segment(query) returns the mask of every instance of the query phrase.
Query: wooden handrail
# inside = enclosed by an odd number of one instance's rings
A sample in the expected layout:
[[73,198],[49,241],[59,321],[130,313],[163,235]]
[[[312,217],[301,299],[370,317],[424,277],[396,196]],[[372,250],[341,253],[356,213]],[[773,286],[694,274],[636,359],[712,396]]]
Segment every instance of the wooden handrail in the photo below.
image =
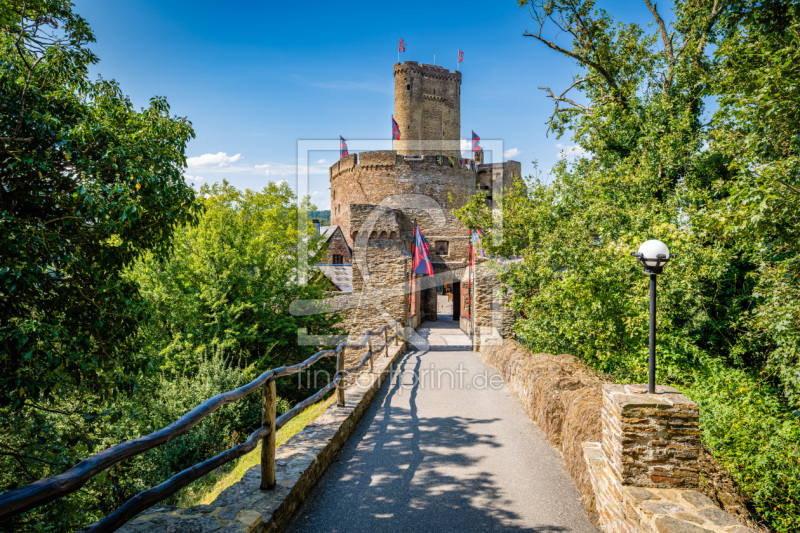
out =
[[[308,368],[323,358],[335,355],[343,361],[345,348],[359,348],[370,342],[370,335],[383,333],[388,328],[398,326],[396,319],[392,324],[386,324],[375,332],[367,329],[360,343],[341,343],[334,349],[322,350],[300,363],[268,370],[250,382],[236,389],[218,394],[199,405],[168,426],[144,436],[115,445],[84,460],[63,473],[36,481],[28,485],[0,495],[0,519],[7,518],[43,505],[78,490],[93,477],[115,464],[163,444],[186,433],[195,425],[222,406],[240,399],[280,377],[295,374]],[[138,493],[109,515],[81,531],[90,532],[115,530],[138,513],[169,496],[211,471],[252,451],[259,441],[270,435],[271,421],[252,433],[245,442],[180,472],[159,485]],[[389,347],[387,343],[398,338],[398,332],[390,338],[384,333],[384,345],[376,349],[371,347],[357,366],[345,370],[337,368],[337,375],[329,384],[279,417],[274,418],[276,431],[336,387],[341,388],[341,383],[345,376],[362,368],[375,352]]]

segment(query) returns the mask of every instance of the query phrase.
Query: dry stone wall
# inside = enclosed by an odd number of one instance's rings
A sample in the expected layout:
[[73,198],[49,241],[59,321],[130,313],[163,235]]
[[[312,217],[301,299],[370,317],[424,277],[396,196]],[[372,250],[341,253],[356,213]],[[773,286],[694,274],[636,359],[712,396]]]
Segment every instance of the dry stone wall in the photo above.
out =
[[[639,386],[621,391],[624,396],[637,395],[639,404],[622,402],[604,411],[604,399],[619,395],[621,385],[609,385],[609,380],[570,355],[533,354],[514,340],[507,339],[499,346],[486,346],[481,352],[482,358],[501,372],[510,388],[551,443],[562,452],[566,468],[578,487],[585,508],[594,522],[607,532],[640,533],[748,533],[769,531],[752,518],[728,473],[702,449],[696,438],[695,405],[670,388],[664,390],[670,402],[643,405]],[[619,436],[619,443],[604,443],[604,427],[608,427]],[[617,468],[608,461],[606,449],[618,454]],[[621,412],[618,424],[602,420],[607,411],[607,418]],[[649,483],[648,488],[631,485],[627,481]],[[653,421],[649,431],[643,418]]]

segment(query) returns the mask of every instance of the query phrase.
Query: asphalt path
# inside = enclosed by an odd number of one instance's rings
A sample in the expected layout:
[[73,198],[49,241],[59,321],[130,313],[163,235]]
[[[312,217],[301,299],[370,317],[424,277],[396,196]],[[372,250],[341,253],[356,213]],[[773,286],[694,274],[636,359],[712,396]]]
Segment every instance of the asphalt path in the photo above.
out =
[[442,531],[592,532],[597,532],[580,505],[578,492],[563,465],[561,454],[550,445],[507,388],[502,377],[470,350],[469,338],[461,333],[454,322],[423,323],[418,333],[429,342],[430,348],[412,350],[403,355],[332,465],[326,471],[313,491],[298,509],[287,531],[298,532]]

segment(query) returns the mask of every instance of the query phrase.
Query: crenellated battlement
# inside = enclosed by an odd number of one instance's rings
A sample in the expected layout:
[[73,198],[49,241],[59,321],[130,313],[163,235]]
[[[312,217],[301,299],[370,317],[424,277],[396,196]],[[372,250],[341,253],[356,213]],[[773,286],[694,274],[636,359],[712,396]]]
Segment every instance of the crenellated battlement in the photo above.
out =
[[432,79],[449,80],[456,81],[461,84],[462,73],[456,70],[450,71],[439,66],[426,64],[420,64],[415,61],[407,61],[403,63],[396,63],[394,69],[395,77],[399,74],[417,74]]
[[[332,165],[329,170],[331,183],[339,176],[352,176],[361,171],[380,170],[391,170],[396,167],[401,166],[410,167],[410,171],[425,168],[439,167],[441,172],[446,173],[451,170],[459,172],[464,171],[472,173],[476,173],[480,167],[471,165],[472,160],[451,156],[454,164],[451,168],[448,156],[440,155],[402,155],[393,150],[372,151],[350,154]],[[498,164],[498,168],[502,168],[508,163]]]

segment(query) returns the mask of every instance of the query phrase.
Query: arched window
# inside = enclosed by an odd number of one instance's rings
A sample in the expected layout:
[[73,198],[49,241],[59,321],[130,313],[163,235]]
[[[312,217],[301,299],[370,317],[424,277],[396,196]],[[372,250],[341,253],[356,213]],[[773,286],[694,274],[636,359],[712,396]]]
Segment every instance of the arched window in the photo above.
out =
[[377,236],[377,232],[374,231],[370,234],[369,239],[375,239]]
[[382,231],[380,235],[380,239],[387,239],[388,237],[388,235],[386,231]]
[[394,231],[392,231],[389,238],[392,239],[396,239],[397,237],[397,233]]

